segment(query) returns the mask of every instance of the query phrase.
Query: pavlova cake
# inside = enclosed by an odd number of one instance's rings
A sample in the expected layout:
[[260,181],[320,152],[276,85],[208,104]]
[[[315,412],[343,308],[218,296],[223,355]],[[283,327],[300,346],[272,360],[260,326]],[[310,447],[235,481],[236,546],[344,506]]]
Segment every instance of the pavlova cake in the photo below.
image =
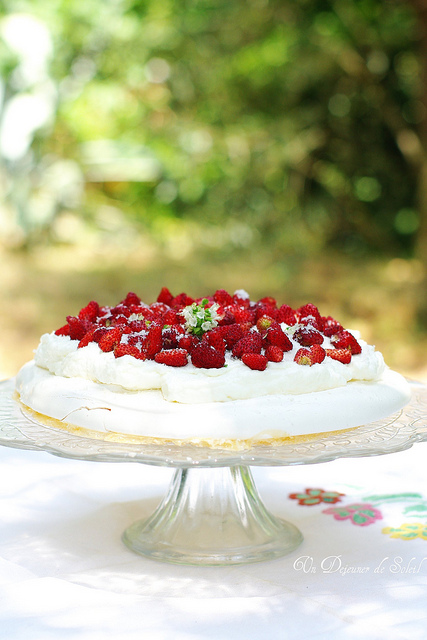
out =
[[96,437],[129,441],[162,441],[239,448],[258,443],[284,442],[291,438],[307,438],[316,434],[352,428],[387,417],[402,408],[411,399],[409,386],[403,377],[386,367],[381,354],[330,316],[323,316],[312,303],[294,309],[268,296],[254,302],[243,289],[232,294],[220,289],[210,296],[193,299],[184,293],[174,296],[164,287],[154,303],[146,304],[133,292],[115,306],[101,306],[93,300],[75,316],[68,316],[66,324],[52,333],[43,335],[32,361],[23,366],[16,377],[16,394],[24,409],[49,425]]

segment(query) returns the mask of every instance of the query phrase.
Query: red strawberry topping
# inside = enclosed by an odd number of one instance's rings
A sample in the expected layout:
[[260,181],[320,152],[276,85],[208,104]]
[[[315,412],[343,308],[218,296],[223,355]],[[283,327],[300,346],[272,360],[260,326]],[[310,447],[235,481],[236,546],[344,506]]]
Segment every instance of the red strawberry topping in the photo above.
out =
[[160,292],[157,298],[157,302],[161,302],[169,306],[172,306],[173,297],[171,293],[167,287],[163,287]]
[[163,323],[167,325],[185,324],[185,318],[175,310],[173,309],[168,309],[163,315]]
[[344,329],[340,323],[330,316],[321,318],[322,329],[322,333],[323,332],[325,336],[330,337],[342,331]]
[[259,317],[256,323],[257,329],[262,333],[267,331],[272,325],[275,322],[273,318],[272,318],[268,316],[264,315],[260,317]]
[[226,348],[226,344],[222,336],[222,332],[217,329],[213,329],[203,335],[202,342],[206,342],[221,354],[225,355]]
[[248,353],[261,353],[262,347],[262,339],[260,334],[255,332],[250,332],[238,341],[234,346],[232,350],[232,355],[237,358],[241,358],[243,354]]
[[120,341],[122,333],[118,327],[114,327],[107,330],[100,340],[98,344],[102,351],[107,352],[113,351],[116,344]]
[[311,357],[312,361],[312,364],[316,364],[316,363],[320,364],[324,360],[326,356],[326,352],[324,348],[317,344],[310,346]]
[[68,316],[67,319],[70,328],[69,331],[69,335],[72,340],[81,340],[92,325],[91,326],[91,322],[85,319],[81,319],[76,317]]
[[361,346],[350,332],[343,330],[331,337],[331,342],[335,348],[339,349],[343,348],[345,349],[349,349],[353,355],[360,354],[361,352]]
[[307,326],[303,326],[298,329],[294,333],[293,337],[297,342],[303,346],[310,346],[316,344],[322,344],[324,339],[322,335],[318,330],[313,327]]
[[67,324],[57,329],[54,333],[59,336],[69,336],[70,332],[70,326],[67,322]]
[[233,298],[226,290],[222,289],[216,291],[213,297],[215,302],[222,306],[228,306],[233,305]]
[[348,349],[342,348],[344,349],[325,349],[327,356],[344,364],[350,363],[352,356],[352,352]]
[[297,364],[303,365],[307,365],[311,366],[315,364],[320,364],[324,359],[326,354],[324,349],[318,345],[314,344],[316,345],[312,345],[310,349],[304,348],[299,349],[295,355],[294,360]]
[[185,335],[185,331],[181,325],[176,325],[162,330],[162,345],[163,349],[172,349],[177,348],[181,337]]
[[141,301],[141,299],[135,293],[131,292],[129,292],[124,300],[122,304],[128,307],[132,305],[140,305]]
[[96,330],[97,330],[96,325],[85,334],[85,335],[80,341],[78,345],[78,348],[83,348],[83,347],[88,345],[89,343],[93,341],[93,337]]
[[174,367],[181,367],[186,365],[188,361],[188,354],[186,350],[182,349],[171,349],[169,350],[161,351],[155,355],[155,361],[159,363]]
[[214,349],[214,348],[205,342],[201,342],[193,348],[191,355],[191,360],[194,366],[198,368],[219,368],[223,367],[225,363],[225,356]]
[[[67,336],[78,343],[78,348],[84,348],[92,342],[97,343],[103,352],[112,352],[118,358],[126,355],[142,360],[149,359],[168,366],[177,367],[185,366],[189,360],[198,368],[219,368],[224,366],[226,357],[233,356],[252,369],[264,370],[268,362],[279,363],[285,359],[285,352],[291,351],[295,343],[301,345],[295,356],[296,363],[310,365],[321,363],[326,356],[345,364],[351,361],[352,356],[361,353],[361,346],[351,333],[345,330],[339,322],[330,316],[322,316],[314,304],[306,304],[295,310],[287,304],[278,305],[275,298],[268,296],[252,302],[243,289],[232,295],[222,288],[203,298],[193,298],[184,293],[174,296],[167,287],[163,287],[154,303],[147,305],[136,293],[130,292],[116,307],[101,306],[93,300],[80,310],[77,316],[67,316],[67,324],[54,331],[57,336]],[[285,325],[294,326],[298,323],[293,335],[289,337],[284,329]],[[329,338],[333,347],[325,351],[322,346],[325,336]]]
[[227,349],[232,349],[237,342],[244,336],[244,332],[241,325],[235,323],[223,327],[223,331],[222,334],[226,342]]
[[91,301],[88,305],[80,310],[78,317],[82,320],[87,320],[91,322],[95,322],[95,321],[98,316],[100,310],[99,305],[96,301]]
[[297,311],[297,315],[300,320],[306,319],[309,323],[311,319],[315,325],[319,322],[321,318],[320,314],[317,307],[310,303],[300,307]]
[[117,358],[127,355],[133,356],[135,359],[145,360],[146,358],[145,354],[142,352],[135,346],[128,344],[119,343],[115,346],[114,351],[114,356]]
[[268,361],[267,357],[261,354],[255,353],[245,353],[242,357],[242,361],[245,365],[254,370],[263,371],[267,368]]
[[295,325],[297,321],[295,316],[295,312],[289,305],[283,304],[278,311],[277,318],[277,322],[282,323],[282,322],[286,324],[291,326]]
[[284,351],[288,351],[292,349],[292,343],[286,334],[284,333],[279,324],[275,323],[267,332],[265,338],[268,344],[280,347]]
[[148,332],[145,342],[145,346],[144,350],[148,359],[154,359],[154,357],[162,348],[162,325],[159,323],[155,323],[153,322],[150,326]]
[[188,334],[186,334],[180,338],[179,343],[179,347],[186,350],[187,352],[191,354],[195,346],[200,343],[200,340],[196,336]]
[[273,345],[269,345],[265,350],[265,356],[267,357],[268,361],[275,362],[281,362],[283,359],[284,355],[284,351],[278,346]]

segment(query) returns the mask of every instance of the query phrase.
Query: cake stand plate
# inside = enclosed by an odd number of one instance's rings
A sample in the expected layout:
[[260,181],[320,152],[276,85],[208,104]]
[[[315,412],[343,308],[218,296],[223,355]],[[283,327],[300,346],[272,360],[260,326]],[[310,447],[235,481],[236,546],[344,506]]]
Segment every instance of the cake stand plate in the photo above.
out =
[[[294,525],[272,515],[265,507],[253,482],[250,466],[278,466],[319,463],[343,457],[373,456],[401,451],[427,439],[427,386],[411,381],[412,399],[404,409],[388,418],[342,432],[332,433],[304,441],[293,441],[279,446],[259,445],[244,450],[216,449],[191,445],[179,446],[171,444],[133,444],[80,436],[42,424],[25,414],[13,397],[15,383],[12,379],[0,382],[0,445],[17,448],[44,451],[61,457],[104,462],[137,462],[152,465],[174,467],[176,471],[166,496],[150,518],[133,524],[122,534],[125,544],[139,554],[161,561],[181,564],[220,565],[262,561],[282,556],[294,550],[302,541],[302,535]],[[317,430],[314,416],[313,431]]]

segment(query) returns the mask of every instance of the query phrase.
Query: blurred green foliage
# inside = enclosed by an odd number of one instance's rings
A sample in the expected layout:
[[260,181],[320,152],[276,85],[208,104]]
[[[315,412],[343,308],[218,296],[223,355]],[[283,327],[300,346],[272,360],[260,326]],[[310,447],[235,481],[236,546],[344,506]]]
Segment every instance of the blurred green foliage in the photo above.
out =
[[[355,256],[371,253],[411,256],[420,222],[417,199],[422,150],[418,129],[426,115],[422,99],[417,21],[410,4],[401,0],[42,0],[3,0],[0,28],[0,69],[3,80],[3,126],[16,122],[17,97],[34,96],[45,105],[45,117],[33,118],[25,140],[14,146],[12,131],[4,144],[0,179],[5,186],[4,219],[12,219],[21,230],[21,242],[39,241],[42,232],[55,241],[55,221],[72,209],[94,226],[117,214],[160,240],[185,223],[206,247],[255,247],[261,242],[272,245],[272,257],[333,247]],[[31,76],[31,43],[37,30],[34,48],[44,35],[45,55]],[[15,44],[18,29],[27,42],[27,54]],[[29,23],[15,18],[30,17]]]

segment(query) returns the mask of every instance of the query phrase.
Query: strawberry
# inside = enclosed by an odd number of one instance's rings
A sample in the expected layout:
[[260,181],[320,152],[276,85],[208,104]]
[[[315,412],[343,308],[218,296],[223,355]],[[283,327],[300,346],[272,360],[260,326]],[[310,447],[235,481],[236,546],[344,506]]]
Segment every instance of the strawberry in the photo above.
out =
[[283,360],[284,354],[283,350],[278,346],[273,345],[269,345],[265,350],[265,355],[268,361],[275,362],[280,362]]
[[185,318],[179,313],[176,310],[172,309],[168,309],[163,315],[162,320],[164,324],[168,325],[172,325],[185,324]]
[[175,325],[162,330],[162,345],[163,349],[174,349],[178,347],[178,343],[181,336],[185,334],[184,328],[180,325]]
[[186,350],[177,348],[179,349],[173,349],[161,351],[155,355],[154,360],[159,363],[169,366],[176,367],[181,367],[186,365],[188,361],[188,354]]
[[266,296],[268,297],[261,298],[258,302],[259,303],[267,305],[271,307],[276,308],[277,304],[276,299],[270,296]]
[[96,325],[93,328],[88,331],[80,341],[78,345],[78,348],[83,348],[83,347],[88,345],[89,343],[93,341],[93,337],[95,332],[97,329]]
[[154,357],[162,348],[162,324],[156,322],[152,322],[148,330],[147,336],[145,340],[144,350],[148,359],[154,359]]
[[92,341],[98,343],[99,343],[101,339],[108,331],[109,330],[105,327],[100,327],[96,328],[92,337]]
[[303,365],[307,365],[311,366],[315,364],[321,363],[324,359],[326,354],[324,349],[316,344],[312,345],[310,349],[304,348],[299,349],[295,354],[294,361],[298,364]]
[[243,322],[239,324],[240,327],[243,332],[244,335],[248,334],[251,330],[254,325],[254,323],[247,321],[248,322]]
[[106,333],[102,337],[99,341],[99,346],[102,351],[107,352],[113,351],[118,342],[120,341],[122,333],[119,327],[115,327],[111,329],[107,329]]
[[235,305],[232,307],[230,307],[230,310],[233,314],[236,322],[240,324],[250,322],[252,326],[255,322],[255,311],[241,307]]
[[115,346],[114,351],[114,356],[117,358],[127,355],[133,356],[137,359],[141,360],[145,360],[146,357],[144,353],[142,352],[135,346],[128,344],[119,343]]
[[232,350],[232,354],[234,357],[241,358],[244,353],[256,353],[260,354],[262,349],[262,339],[260,334],[255,332],[249,332],[235,344]]
[[352,356],[352,352],[348,349],[343,348],[341,349],[325,349],[327,356],[344,364],[350,363]]
[[127,326],[130,328],[131,332],[137,333],[146,330],[148,325],[150,324],[145,321],[145,319],[140,319],[136,320],[133,320],[129,322]]
[[326,355],[325,349],[323,349],[320,345],[316,344],[315,344],[310,347],[310,348],[312,364],[321,363],[325,359]]
[[66,317],[70,328],[69,331],[69,335],[72,340],[81,340],[92,325],[88,320],[70,316]]
[[87,320],[94,323],[98,316],[100,309],[98,303],[94,301],[90,301],[88,305],[80,310],[78,317],[82,320]]
[[155,321],[156,319],[156,314],[153,310],[148,307],[139,307],[137,312],[136,315],[137,315],[139,320],[145,320],[151,322]]
[[274,319],[269,316],[265,315],[261,316],[257,320],[256,324],[258,331],[262,333],[269,329],[274,322]]
[[278,323],[284,323],[291,326],[295,325],[297,321],[295,316],[295,312],[289,305],[283,304],[279,309],[277,315],[277,319],[276,317]]
[[270,327],[270,328],[267,332],[265,338],[268,344],[280,347],[284,351],[288,351],[292,349],[292,343],[286,334],[284,333],[279,324],[276,323]]
[[121,314],[116,316],[115,316],[112,322],[112,325],[115,326],[119,326],[123,327],[127,325],[128,321],[128,318],[125,316]]
[[295,362],[300,365],[307,365],[311,366],[311,357],[310,350],[306,348],[300,348],[296,353],[294,357],[294,362]]
[[255,322],[263,316],[267,316],[276,319],[278,312],[276,308],[270,305],[262,303],[257,303],[255,310]]
[[156,303],[151,304],[149,308],[154,313],[155,317],[155,318],[160,320],[169,310],[170,312],[170,307],[167,305],[163,303],[159,302],[154,302]]
[[351,333],[345,330],[342,330],[336,334],[331,337],[331,342],[335,348],[340,349],[349,349],[353,355],[360,354],[361,352],[361,347],[360,345]]
[[185,293],[182,293],[177,296],[173,298],[169,306],[176,308],[176,307],[180,308],[191,305],[194,301],[194,299],[190,297]]
[[221,354],[225,354],[226,344],[222,336],[222,332],[219,327],[219,329],[214,329],[207,332],[203,335],[202,342],[206,342]]
[[242,328],[239,324],[233,323],[235,324],[230,324],[226,326],[221,327],[223,330],[222,334],[226,342],[227,348],[231,350],[238,341],[244,336],[244,332]]
[[198,368],[219,368],[223,367],[225,363],[225,356],[214,349],[214,348],[205,342],[201,342],[193,348],[191,355],[191,360],[194,366]]
[[132,292],[129,292],[126,297],[122,302],[123,306],[129,307],[132,305],[139,305],[141,304],[141,300],[138,295]]
[[267,357],[261,354],[255,353],[244,353],[242,357],[242,362],[251,369],[260,371],[264,371],[267,367],[268,361]]
[[231,325],[236,323],[236,320],[234,315],[230,309],[231,308],[225,308],[221,318],[218,322],[219,326]]
[[297,329],[293,335],[294,340],[303,346],[310,346],[316,344],[322,344],[324,339],[319,331],[313,327],[307,326],[303,326]]
[[191,354],[195,346],[200,343],[200,340],[196,336],[188,334],[184,334],[179,340],[179,348],[185,349],[189,354]]
[[127,306],[122,302],[115,306],[115,307],[111,308],[111,313],[113,316],[117,316],[122,315],[126,317],[128,317],[131,315],[131,311],[129,307]]
[[213,297],[215,302],[224,307],[228,306],[233,305],[233,298],[227,291],[223,289],[218,289],[215,293]]
[[130,335],[127,341],[127,343],[131,346],[136,346],[140,351],[142,347],[145,339],[142,334],[138,334],[136,335]]
[[160,292],[157,298],[157,302],[161,302],[169,306],[171,306],[172,305],[173,297],[171,293],[167,287],[163,287]]
[[305,319],[313,319],[317,323],[320,321],[321,317],[317,307],[310,303],[309,303],[297,309],[297,316],[300,320]]
[[322,328],[322,332],[328,337],[332,337],[335,333],[336,334],[342,331],[344,329],[340,323],[330,316],[327,317],[321,317]]
[[233,302],[234,304],[247,309],[250,305],[250,298],[248,294],[242,290],[238,290],[240,291],[236,291],[233,295]]
[[68,324],[65,325],[57,329],[54,333],[59,336],[69,336],[70,332],[70,325]]

